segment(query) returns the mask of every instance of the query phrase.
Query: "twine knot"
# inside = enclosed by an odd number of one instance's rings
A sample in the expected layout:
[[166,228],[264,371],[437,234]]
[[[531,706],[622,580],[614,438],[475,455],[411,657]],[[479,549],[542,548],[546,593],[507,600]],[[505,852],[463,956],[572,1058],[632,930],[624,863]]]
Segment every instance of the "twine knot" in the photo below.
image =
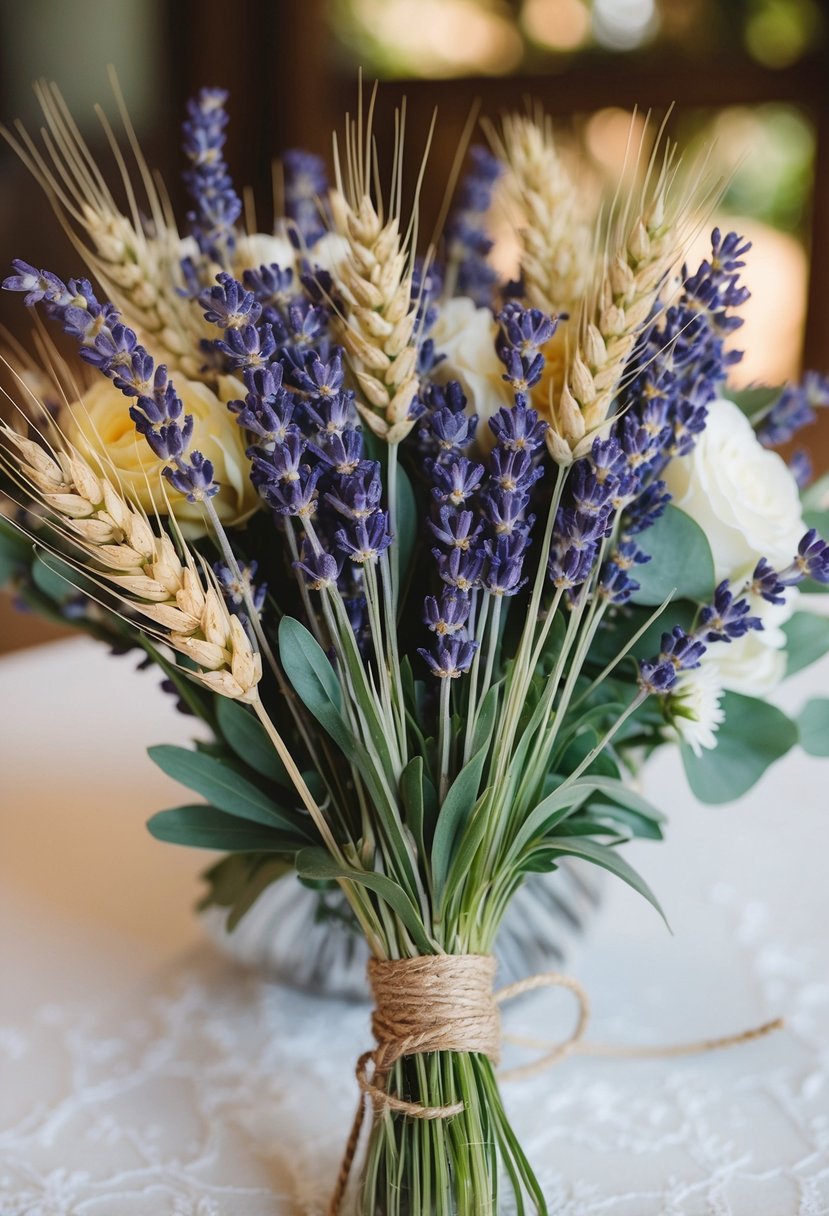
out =
[[[462,1112],[463,1102],[429,1107],[388,1092],[384,1086],[391,1068],[403,1057],[441,1051],[482,1054],[497,1065],[504,1040],[542,1052],[533,1062],[498,1073],[500,1081],[533,1075],[573,1053],[634,1058],[667,1058],[731,1047],[765,1035],[784,1026],[780,1018],[726,1037],[665,1046],[605,1045],[583,1041],[590,1013],[587,992],[575,978],[554,972],[535,975],[493,991],[496,961],[491,955],[438,955],[396,960],[371,959],[367,970],[374,1001],[372,1028],[377,1046],[360,1057],[355,1073],[362,1093],[327,1215],[338,1216],[361,1132],[367,1099],[377,1112],[387,1108],[415,1119],[445,1119]],[[522,994],[543,987],[563,987],[572,993],[578,1005],[576,1024],[569,1037],[556,1044],[502,1033],[499,1005]]]

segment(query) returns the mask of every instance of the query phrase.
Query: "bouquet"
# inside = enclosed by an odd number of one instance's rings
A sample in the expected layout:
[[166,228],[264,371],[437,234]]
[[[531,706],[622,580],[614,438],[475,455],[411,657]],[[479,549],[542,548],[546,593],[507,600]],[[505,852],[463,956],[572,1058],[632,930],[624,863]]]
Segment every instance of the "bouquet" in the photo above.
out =
[[[737,797],[795,742],[824,753],[829,701],[812,701],[796,724],[763,699],[783,675],[829,651],[829,620],[801,608],[829,583],[825,481],[799,495],[803,456],[790,468],[774,450],[829,401],[829,386],[816,375],[783,390],[726,395],[748,244],[714,229],[709,256],[692,273],[682,259],[713,191],[679,176],[674,150],[657,141],[631,189],[600,200],[543,117],[511,116],[489,131],[491,150],[475,147],[439,247],[418,252],[417,191],[407,198],[401,165],[402,119],[386,192],[368,117],[348,123],[332,186],[318,157],[293,151],[284,157],[284,211],[269,234],[248,230],[223,158],[226,94],[206,88],[190,103],[183,133],[192,208],[184,237],[127,129],[145,196],[141,205],[120,151],[126,209],[120,209],[56,92],[44,88],[45,149],[22,131],[13,142],[42,183],[95,280],[66,279],[18,260],[4,288],[22,293],[37,317],[36,356],[8,353],[16,411],[0,433],[6,509],[1,556],[20,599],[120,649],[139,647],[186,709],[210,726],[212,742],[152,749],[157,764],[207,801],[157,813],[148,826],[159,839],[226,852],[210,872],[211,898],[238,919],[268,884],[291,870],[320,890],[340,889],[370,948],[376,1046],[357,1065],[361,1090],[373,1112],[355,1203],[364,1216],[498,1212],[506,1198],[543,1214],[546,1201],[504,1112],[496,1072],[501,1038],[492,952],[504,911],[528,874],[553,871],[568,856],[605,868],[659,906],[620,848],[630,837],[661,838],[663,815],[636,791],[633,775],[655,747],[679,745],[693,790],[709,802]],[[519,256],[515,281],[503,282],[490,262],[493,202],[510,222]],[[362,1117],[356,1120],[330,1210],[341,1209]],[[61,357],[42,318],[75,342],[81,362]]]

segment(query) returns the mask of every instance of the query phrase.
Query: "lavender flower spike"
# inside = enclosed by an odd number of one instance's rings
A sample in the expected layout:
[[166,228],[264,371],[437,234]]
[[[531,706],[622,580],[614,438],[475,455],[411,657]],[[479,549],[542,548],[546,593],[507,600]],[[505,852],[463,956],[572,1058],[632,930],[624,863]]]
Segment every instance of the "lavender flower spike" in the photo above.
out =
[[226,264],[236,245],[235,226],[243,207],[233,186],[223,154],[228,116],[225,107],[227,91],[217,88],[204,88],[186,104],[188,116],[182,127],[184,151],[192,167],[183,175],[195,205],[195,210],[188,214],[192,232],[204,256],[221,265]]

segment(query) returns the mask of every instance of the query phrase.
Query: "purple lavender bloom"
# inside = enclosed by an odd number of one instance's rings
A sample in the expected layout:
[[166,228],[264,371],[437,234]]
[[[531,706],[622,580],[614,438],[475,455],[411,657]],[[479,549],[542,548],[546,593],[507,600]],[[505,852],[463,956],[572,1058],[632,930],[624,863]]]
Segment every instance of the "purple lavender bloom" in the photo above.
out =
[[704,643],[694,635],[689,635],[680,626],[674,626],[673,630],[662,634],[660,654],[654,659],[640,662],[639,669],[639,685],[641,690],[649,694],[663,695],[672,689],[680,672],[697,668],[707,648]]
[[183,148],[191,167],[183,176],[195,205],[195,210],[188,214],[192,232],[203,255],[224,265],[235,247],[236,239],[235,225],[241,213],[242,204],[234,189],[223,154],[228,116],[224,107],[228,93],[223,89],[205,88],[186,104],[188,116],[183,125]]
[[793,564],[803,577],[809,577],[821,583],[829,583],[829,545],[819,534],[816,529],[810,529],[801,540],[798,547],[798,553]]
[[627,538],[637,535],[651,527],[663,514],[671,498],[663,480],[652,481],[638,496],[628,509],[624,522],[624,533]]
[[341,348],[335,348],[328,362],[324,363],[315,351],[307,354],[303,365],[295,369],[292,379],[297,388],[315,397],[320,397],[332,399],[338,397],[343,390],[344,376],[342,353]]
[[217,576],[224,599],[232,610],[241,616],[240,610],[245,607],[245,596],[249,593],[256,615],[261,614],[267,594],[267,584],[255,582],[258,566],[255,560],[247,564],[240,563],[238,567],[239,579],[230,567],[222,563],[215,563],[213,569]]
[[272,313],[286,310],[295,293],[293,286],[294,273],[291,268],[281,268],[276,264],[262,265],[256,269],[246,269],[243,273],[244,288],[253,295],[266,312],[266,319],[273,322],[275,318]]
[[518,532],[511,535],[505,535],[487,541],[484,546],[487,557],[487,568],[482,583],[491,594],[501,596],[513,596],[521,590],[528,580],[522,577],[523,560],[528,546],[528,538]]
[[749,601],[743,598],[738,598],[731,592],[728,580],[724,580],[716,587],[713,603],[705,606],[701,611],[699,633],[707,643],[719,641],[728,642],[746,635],[750,631],[763,629],[762,621],[757,617],[748,616],[751,610]]
[[357,470],[363,459],[363,442],[361,433],[353,429],[326,434],[320,444],[309,441],[309,449],[326,465],[342,476],[350,475]]
[[391,536],[388,530],[388,521],[385,512],[378,510],[367,518],[362,518],[350,521],[348,527],[339,529],[335,535],[336,544],[352,561],[360,565],[376,561],[380,555],[391,543]]
[[469,461],[465,456],[447,465],[435,464],[432,470],[434,484],[432,494],[436,501],[458,507],[462,506],[475,492],[480,486],[484,472],[484,466]]
[[619,604],[627,602],[635,591],[639,590],[640,585],[631,573],[635,566],[649,562],[652,557],[644,553],[633,541],[621,541],[602,568],[599,591],[610,603]]
[[465,550],[458,548],[453,548],[446,553],[436,548],[432,551],[437,562],[439,574],[443,582],[465,596],[480,585],[484,562],[483,557],[479,550]]
[[767,602],[780,605],[785,603],[785,595],[786,585],[764,556],[760,560],[755,568],[749,588],[752,593],[762,596]]
[[543,474],[543,469],[534,463],[530,452],[520,449],[506,450],[496,446],[492,453],[491,460],[490,481],[493,486],[504,492],[526,492]]
[[324,201],[328,192],[328,181],[324,163],[320,157],[301,149],[290,149],[283,155],[285,178],[285,215],[292,223],[303,245],[311,247],[324,235],[325,229],[322,219],[324,212]]
[[424,622],[430,630],[441,635],[450,635],[456,633],[465,626],[470,613],[471,601],[467,595],[445,588],[442,593],[439,600],[432,596],[426,597],[424,607]]
[[379,509],[382,497],[382,485],[379,463],[366,460],[354,473],[347,477],[339,479],[338,490],[326,492],[325,498],[337,512],[351,520],[365,520]]
[[539,418],[538,413],[532,408],[518,404],[511,408],[501,407],[489,421],[489,426],[499,446],[507,451],[538,451],[543,443],[548,424]]
[[303,463],[296,469],[297,477],[290,479],[281,479],[273,475],[273,465],[259,457],[254,456],[252,478],[261,495],[277,514],[290,517],[309,518],[316,513],[318,502],[318,490],[317,486],[321,473],[320,467]]
[[185,496],[190,503],[200,502],[217,494],[220,487],[214,482],[214,472],[212,462],[195,449],[190,453],[188,462],[177,459],[174,466],[167,466],[162,471],[164,476],[177,491]]
[[799,384],[788,385],[763,419],[757,430],[758,439],[765,447],[776,447],[788,442],[796,433],[816,420],[816,409],[829,406],[829,380],[815,372],[808,372]]
[[448,258],[457,266],[457,285],[460,294],[468,296],[480,307],[490,305],[497,275],[486,259],[493,245],[486,229],[486,217],[491,205],[494,185],[503,172],[501,163],[482,146],[473,146],[470,150],[471,169],[462,181],[456,204],[447,225]]
[[341,563],[331,554],[321,551],[317,552],[309,551],[307,545],[303,545],[303,549],[299,560],[293,563],[294,567],[304,575],[306,585],[312,590],[320,591],[333,587],[336,583],[340,573]]
[[423,648],[419,648],[418,652],[429,665],[434,675],[440,678],[457,678],[469,670],[479,643],[467,639],[462,632],[440,637],[436,644],[434,654]]
[[572,589],[585,583],[590,576],[598,553],[598,547],[595,541],[585,538],[580,538],[573,543],[554,547],[548,560],[548,574],[556,589]]
[[788,462],[788,466],[796,480],[799,489],[804,489],[812,481],[814,474],[814,467],[809,453],[803,449],[797,449],[792,455]]
[[481,533],[482,527],[480,523],[476,523],[475,516],[472,511],[455,509],[444,506],[439,510],[439,522],[428,520],[428,525],[438,541],[448,548],[456,548],[468,550]]
[[499,313],[497,318],[501,326],[496,345],[497,353],[506,370],[503,379],[512,387],[516,405],[527,406],[529,390],[542,378],[545,362],[542,348],[555,332],[557,320],[536,309],[527,309],[512,301]]
[[198,301],[207,320],[223,329],[236,329],[257,323],[263,309],[253,293],[245,290],[239,282],[225,271],[217,275],[217,285],[206,289],[199,294]]

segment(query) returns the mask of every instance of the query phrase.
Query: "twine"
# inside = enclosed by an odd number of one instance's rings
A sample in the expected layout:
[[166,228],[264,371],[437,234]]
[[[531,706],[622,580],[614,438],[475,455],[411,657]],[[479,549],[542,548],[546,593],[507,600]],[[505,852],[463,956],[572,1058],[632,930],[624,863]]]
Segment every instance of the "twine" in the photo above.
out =
[[[572,1054],[627,1058],[672,1058],[732,1047],[760,1038],[783,1027],[782,1017],[732,1035],[672,1045],[654,1046],[589,1043],[583,1039],[591,1013],[586,989],[573,977],[553,972],[534,975],[493,992],[496,960],[490,955],[435,955],[397,960],[369,960],[368,975],[374,999],[372,1029],[377,1046],[361,1056],[355,1069],[361,1095],[328,1210],[328,1216],[338,1216],[347,1187],[368,1101],[376,1112],[391,1110],[419,1120],[446,1119],[463,1112],[464,1102],[430,1107],[387,1093],[383,1085],[393,1065],[403,1057],[440,1051],[482,1054],[498,1065],[502,1041],[539,1050],[543,1054],[527,1064],[498,1072],[499,1080],[513,1080],[537,1074]],[[562,987],[573,993],[577,1004],[577,1020],[571,1035],[557,1044],[502,1033],[498,1006],[525,993],[544,987]]]

